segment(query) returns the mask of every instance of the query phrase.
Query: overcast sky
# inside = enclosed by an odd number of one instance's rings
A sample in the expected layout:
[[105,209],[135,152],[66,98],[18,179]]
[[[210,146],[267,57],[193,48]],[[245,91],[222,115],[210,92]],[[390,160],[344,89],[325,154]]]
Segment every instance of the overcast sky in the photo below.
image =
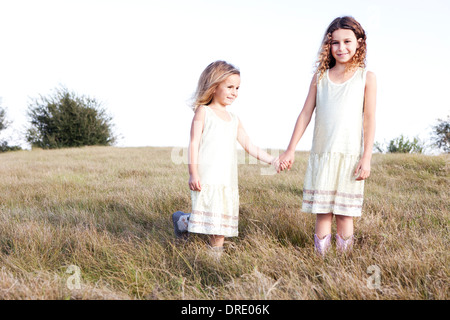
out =
[[[230,108],[240,119],[254,143],[263,148],[287,148],[296,119],[304,104],[316,57],[325,28],[337,16],[352,15],[361,23],[368,36],[367,68],[376,74],[378,83],[377,124],[376,141],[382,142],[403,135],[428,139],[435,120],[450,115],[449,89],[450,15],[450,0],[412,1],[347,1],[231,0],[225,1],[207,0],[80,0],[0,0],[0,96],[12,125],[2,136],[23,144],[23,133],[27,123],[26,110],[31,98],[51,93],[56,86],[63,85],[75,92],[97,98],[113,117],[119,139],[117,146],[188,146],[189,130],[193,114],[188,105],[201,72],[210,62],[221,59],[236,65],[241,71],[240,96]],[[313,126],[312,122],[298,146],[298,150],[308,150],[311,145]]]

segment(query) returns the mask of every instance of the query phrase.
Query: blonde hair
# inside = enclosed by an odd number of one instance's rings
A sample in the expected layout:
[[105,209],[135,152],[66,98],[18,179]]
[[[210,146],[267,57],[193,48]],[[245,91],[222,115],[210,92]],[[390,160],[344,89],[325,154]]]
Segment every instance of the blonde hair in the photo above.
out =
[[208,105],[212,102],[215,90],[221,82],[227,79],[231,75],[235,74],[240,75],[240,71],[232,65],[224,61],[219,60],[212,63],[208,65],[202,73],[200,77],[198,82],[197,89],[194,95],[192,106],[194,113],[198,107],[202,105]]
[[366,68],[366,35],[364,29],[353,17],[347,16],[335,18],[328,27],[323,38],[321,47],[319,51],[318,58],[316,62],[316,73],[320,79],[322,78],[327,69],[330,69],[335,66],[336,62],[331,53],[331,47],[332,33],[339,29],[347,29],[353,31],[359,43],[359,47],[357,49],[355,54],[350,62],[347,66],[348,70],[352,70],[358,67]]

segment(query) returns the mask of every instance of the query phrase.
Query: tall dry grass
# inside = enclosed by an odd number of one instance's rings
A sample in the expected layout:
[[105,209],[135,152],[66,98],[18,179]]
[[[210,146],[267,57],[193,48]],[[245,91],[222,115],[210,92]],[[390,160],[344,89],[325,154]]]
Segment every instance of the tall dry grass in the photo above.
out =
[[[186,243],[174,241],[170,214],[176,210],[190,211],[190,195],[187,185],[188,175],[186,165],[172,163],[170,148],[131,148],[92,147],[51,151],[40,150],[0,154],[0,298],[5,299],[449,299],[449,156],[399,155],[374,155],[372,175],[366,183],[363,217],[355,219],[356,243],[352,254],[347,256],[338,255],[333,249],[324,260],[313,253],[314,216],[300,212],[302,183],[308,154],[299,152],[292,171],[276,175],[261,175],[262,164],[244,164],[239,166],[240,212],[239,237],[227,240],[225,253],[219,263],[208,255],[205,237],[192,235]],[[79,273],[71,272],[70,266],[79,267]]]

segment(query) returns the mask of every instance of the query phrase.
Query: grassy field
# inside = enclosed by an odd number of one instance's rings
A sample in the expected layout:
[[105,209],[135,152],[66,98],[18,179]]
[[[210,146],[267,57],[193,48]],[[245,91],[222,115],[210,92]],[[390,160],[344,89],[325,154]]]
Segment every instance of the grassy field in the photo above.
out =
[[333,249],[325,259],[315,256],[313,250],[314,216],[300,212],[302,185],[308,154],[299,152],[292,170],[276,175],[260,175],[265,166],[258,164],[239,164],[240,213],[239,236],[226,242],[226,251],[220,262],[211,259],[206,250],[206,238],[192,235],[187,242],[178,243],[174,239],[170,214],[176,210],[190,211],[187,166],[171,161],[171,148],[131,148],[92,147],[49,151],[40,150],[12,152],[0,155],[0,299],[443,299],[449,299],[449,233],[450,191],[449,156],[399,155],[373,155],[372,175],[366,183],[363,216],[355,220],[355,248],[350,256],[339,255]]

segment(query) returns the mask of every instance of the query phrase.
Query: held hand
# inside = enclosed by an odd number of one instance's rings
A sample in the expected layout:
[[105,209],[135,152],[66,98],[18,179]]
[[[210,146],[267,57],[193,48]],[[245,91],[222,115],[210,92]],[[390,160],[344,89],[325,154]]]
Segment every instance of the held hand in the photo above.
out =
[[271,162],[272,166],[273,166],[277,173],[279,173],[287,168],[287,164],[284,164],[280,163],[279,157],[276,158]]
[[358,164],[355,170],[354,175],[355,176],[357,181],[361,181],[367,179],[370,175],[370,171],[371,169],[370,164],[370,160],[369,160],[362,158],[358,163]]
[[290,169],[289,162],[287,161],[283,161],[285,162],[280,163],[278,168],[277,171],[278,173],[287,169],[289,170]]
[[277,172],[278,174],[279,172],[279,165],[280,167],[279,157],[275,158],[273,158],[275,159],[271,161],[271,164]]
[[286,169],[290,170],[295,160],[295,153],[290,151],[285,151],[279,158],[281,172],[282,171]]
[[200,179],[198,175],[191,175],[189,179],[189,186],[190,190],[195,191],[201,191],[201,186]]
[[281,163],[279,157],[277,157],[272,163],[273,166],[277,173],[279,173],[287,168],[287,164],[285,164]]

